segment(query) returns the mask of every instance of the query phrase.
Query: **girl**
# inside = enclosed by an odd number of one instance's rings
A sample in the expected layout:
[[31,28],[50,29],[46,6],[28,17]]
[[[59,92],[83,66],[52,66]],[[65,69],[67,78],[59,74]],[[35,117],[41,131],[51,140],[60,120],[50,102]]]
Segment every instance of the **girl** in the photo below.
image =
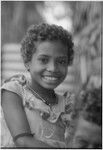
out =
[[[88,89],[81,93],[81,97],[78,98],[80,99],[76,99],[76,102],[74,106],[74,110],[72,113],[72,120],[69,126],[69,131],[72,131],[67,135],[69,135],[67,139],[67,147],[72,148],[96,148],[94,149],[102,148],[102,99],[101,95],[102,91],[101,87],[97,87],[99,88]],[[71,130],[70,128],[71,126]]]
[[30,74],[30,78],[28,79],[23,75],[17,75],[13,77],[6,81],[2,87],[2,106],[5,119],[7,126],[9,130],[7,134],[9,140],[4,146],[8,147],[12,146],[21,147],[47,148],[54,147],[65,147],[65,136],[64,138],[65,125],[61,121],[61,117],[60,119],[61,114],[65,111],[66,102],[63,96],[56,94],[54,90],[59,84],[63,82],[67,74],[68,65],[71,65],[73,60],[73,44],[71,35],[65,30],[62,27],[54,25],[49,25],[44,23],[39,25],[32,25],[28,30],[21,44],[21,53],[26,67]]

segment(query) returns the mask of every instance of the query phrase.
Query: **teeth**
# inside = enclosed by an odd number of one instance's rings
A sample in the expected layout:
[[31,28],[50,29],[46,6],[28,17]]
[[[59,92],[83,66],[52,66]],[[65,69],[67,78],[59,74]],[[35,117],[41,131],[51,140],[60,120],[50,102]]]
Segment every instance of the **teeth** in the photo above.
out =
[[49,80],[54,81],[58,79],[54,77],[53,77],[43,77],[47,80]]

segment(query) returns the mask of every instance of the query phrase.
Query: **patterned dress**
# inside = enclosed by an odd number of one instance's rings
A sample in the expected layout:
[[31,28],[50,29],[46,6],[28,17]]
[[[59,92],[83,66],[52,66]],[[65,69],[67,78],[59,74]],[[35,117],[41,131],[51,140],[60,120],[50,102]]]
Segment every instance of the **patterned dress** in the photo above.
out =
[[[30,80],[31,79],[27,79],[24,75],[20,74],[21,75],[16,75],[5,81],[1,88],[1,90],[6,90],[11,91],[17,94],[22,98],[22,102],[30,127],[32,133],[34,134],[35,138],[49,144],[51,146],[57,148],[65,148],[65,133],[66,125],[67,123],[63,117],[64,114],[66,113],[70,114],[68,115],[71,116],[72,100],[69,98],[66,99],[65,97],[57,94],[58,102],[58,104],[53,105],[51,108],[42,101],[28,88],[27,84]],[[8,129],[3,115],[3,111],[2,110],[1,121],[1,145],[3,147],[15,147],[12,137]],[[43,109],[44,110],[48,110],[47,113],[44,113]],[[68,122],[70,121],[70,117],[69,116]],[[67,113],[67,108],[68,108],[68,112]],[[49,114],[48,116],[48,112],[49,110]]]

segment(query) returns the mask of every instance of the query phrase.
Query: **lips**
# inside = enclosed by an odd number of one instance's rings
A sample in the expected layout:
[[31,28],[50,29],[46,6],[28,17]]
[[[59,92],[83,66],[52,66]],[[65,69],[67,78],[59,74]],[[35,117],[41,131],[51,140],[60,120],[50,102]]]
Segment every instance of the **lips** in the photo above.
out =
[[55,81],[59,79],[55,77],[53,77],[45,76],[44,79],[48,80],[49,81]]
[[54,83],[58,82],[58,81],[60,78],[52,76],[43,76],[43,80],[46,82],[50,83]]

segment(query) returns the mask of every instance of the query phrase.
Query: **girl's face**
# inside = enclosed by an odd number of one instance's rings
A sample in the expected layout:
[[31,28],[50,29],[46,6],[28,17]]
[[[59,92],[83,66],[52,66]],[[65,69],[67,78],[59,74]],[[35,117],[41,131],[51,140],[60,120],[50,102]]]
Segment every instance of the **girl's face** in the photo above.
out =
[[102,143],[101,142],[101,127],[93,123],[87,121],[82,118],[79,118],[78,122],[74,136],[72,143],[72,148],[101,148]]
[[30,72],[34,87],[36,87],[35,86],[39,88],[42,87],[48,89],[53,89],[57,87],[65,78],[67,73],[68,63],[68,51],[66,46],[64,45],[59,41],[44,41],[42,42],[37,42],[36,45],[36,52],[33,54],[32,59],[29,63]]

